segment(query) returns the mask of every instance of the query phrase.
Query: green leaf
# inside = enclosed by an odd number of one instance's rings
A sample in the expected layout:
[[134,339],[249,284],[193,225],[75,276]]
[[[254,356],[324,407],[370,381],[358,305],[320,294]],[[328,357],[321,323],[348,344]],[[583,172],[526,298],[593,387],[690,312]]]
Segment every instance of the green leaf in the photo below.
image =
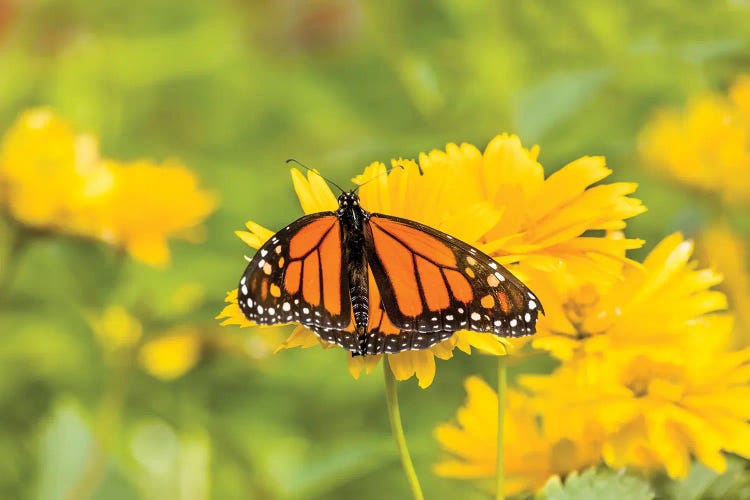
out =
[[630,476],[624,473],[603,469],[590,468],[581,474],[574,472],[567,477],[564,484],[557,475],[549,480],[542,491],[542,497],[551,500],[595,500],[605,498],[616,498],[620,500],[652,500],[655,496],[648,482],[640,478]]
[[90,430],[75,405],[71,403],[61,403],[55,410],[49,423],[42,436],[40,454],[40,473],[38,482],[36,498],[48,500],[65,499],[67,494],[73,487],[77,479],[84,469],[86,458],[92,445],[92,438]]
[[667,481],[663,488],[664,496],[671,498],[682,500],[696,500],[702,497],[710,486],[719,476],[716,472],[699,463],[693,463],[690,469],[688,476],[684,479]]
[[526,143],[537,142],[549,131],[569,118],[586,104],[606,82],[611,72],[605,69],[596,69],[563,73],[552,76],[519,94],[516,101],[515,118],[516,130]]
[[740,500],[746,500],[750,499],[750,475],[748,472],[748,461],[736,456],[727,456],[727,469],[712,482],[706,492],[703,498],[730,498]]

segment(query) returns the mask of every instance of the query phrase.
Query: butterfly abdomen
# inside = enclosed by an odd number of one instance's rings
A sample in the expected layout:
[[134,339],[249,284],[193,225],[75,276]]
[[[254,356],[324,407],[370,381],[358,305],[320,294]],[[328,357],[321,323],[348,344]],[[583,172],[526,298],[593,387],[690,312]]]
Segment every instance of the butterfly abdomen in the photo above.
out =
[[365,241],[364,232],[364,224],[367,219],[368,214],[358,206],[341,207],[337,214],[340,222],[342,235],[345,267],[345,273],[348,279],[348,285],[352,307],[354,323],[358,334],[363,334],[368,324],[369,314],[367,262],[364,250]]

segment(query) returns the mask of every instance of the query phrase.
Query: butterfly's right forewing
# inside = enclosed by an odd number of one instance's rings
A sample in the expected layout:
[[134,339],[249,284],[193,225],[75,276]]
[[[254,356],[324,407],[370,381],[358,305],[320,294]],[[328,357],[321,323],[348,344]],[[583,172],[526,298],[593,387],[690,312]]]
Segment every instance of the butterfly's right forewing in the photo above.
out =
[[494,333],[501,336],[522,336],[534,333],[538,314],[542,310],[538,298],[505,268],[477,249],[448,235],[413,221],[380,214],[371,214],[366,231],[366,254],[382,298],[383,307],[391,322],[403,331],[413,331],[418,342],[411,342],[412,348],[423,348],[441,336],[441,332],[452,332],[463,330]]

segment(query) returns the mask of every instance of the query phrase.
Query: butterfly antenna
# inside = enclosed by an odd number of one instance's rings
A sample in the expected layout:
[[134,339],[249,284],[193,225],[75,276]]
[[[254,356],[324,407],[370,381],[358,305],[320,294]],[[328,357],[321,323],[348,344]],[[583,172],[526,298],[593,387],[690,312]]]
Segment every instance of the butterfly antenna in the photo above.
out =
[[292,158],[286,160],[286,164],[292,163],[296,163],[296,164],[310,172],[312,172],[320,177],[341,191],[342,194],[346,191],[334,182],[321,174],[317,171],[308,167],[297,160]]
[[[391,172],[396,168],[405,169],[404,165],[398,164],[387,169],[383,172],[369,179],[365,182],[357,186],[354,190],[355,193],[363,186],[385,175],[387,175]],[[420,171],[421,173],[421,168]]]

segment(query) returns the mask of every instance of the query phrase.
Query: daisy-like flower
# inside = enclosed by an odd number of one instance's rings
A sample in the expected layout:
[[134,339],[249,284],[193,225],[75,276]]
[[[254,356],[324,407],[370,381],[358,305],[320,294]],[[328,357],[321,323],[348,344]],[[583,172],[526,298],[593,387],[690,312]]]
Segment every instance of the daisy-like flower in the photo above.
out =
[[[552,475],[563,475],[600,462],[601,446],[598,434],[589,432],[578,435],[575,440],[565,437],[554,439],[547,436],[531,399],[520,392],[510,391],[507,396],[508,406],[504,418],[505,441],[504,456],[506,478],[505,483],[505,495],[512,495],[534,492],[542,487]],[[435,437],[449,456],[435,466],[435,471],[438,475],[460,479],[484,480],[487,490],[493,488],[491,479],[495,475],[497,456],[498,401],[496,392],[478,377],[469,377],[465,383],[467,398],[465,405],[457,411],[455,423],[440,424],[435,430]]]
[[[586,188],[610,174],[601,158],[584,158],[570,164],[545,180],[542,166],[535,160],[539,149],[525,150],[516,136],[501,135],[492,140],[484,154],[471,145],[448,145],[445,152],[433,152],[420,156],[418,164],[412,160],[392,160],[393,169],[387,176],[385,165],[378,162],[371,164],[353,181],[363,187],[358,191],[363,206],[367,211],[398,216],[431,226],[488,252],[507,266],[522,261],[531,268],[572,272],[585,264],[609,271],[615,264],[619,270],[624,249],[640,246],[641,241],[622,239],[616,240],[581,236],[585,231],[597,229],[618,229],[624,226],[624,220],[645,210],[639,201],[628,196],[635,188],[634,184],[617,183]],[[459,331],[449,339],[429,349],[388,355],[391,368],[399,381],[416,374],[421,387],[428,387],[435,376],[435,358],[449,359],[456,347],[468,353],[474,347],[492,354],[505,354],[506,347],[501,339],[492,335]],[[291,176],[304,213],[336,210],[336,196],[320,176],[310,171],[306,177],[294,169]],[[247,232],[238,232],[238,237],[257,250],[273,233],[250,221]],[[281,348],[316,346],[319,342],[310,330],[297,329]],[[353,376],[358,377],[362,370],[371,372],[381,356],[348,357],[348,366]],[[227,296],[229,304],[219,316],[228,324],[248,325],[236,304],[236,294]],[[526,207],[530,214],[524,214],[518,206]],[[497,189],[486,188],[493,183]]]
[[517,136],[503,134],[491,140],[483,153],[471,144],[449,144],[444,151],[434,151],[419,156],[420,167],[426,172],[434,171],[447,176],[452,182],[455,177],[466,176],[466,196],[479,202],[494,220],[474,241],[484,250],[505,265],[517,262],[543,271],[590,275],[593,267],[603,270],[618,267],[625,250],[637,248],[644,244],[641,240],[621,238],[613,239],[583,236],[585,232],[593,230],[619,231],[625,227],[625,220],[646,211],[640,200],[630,197],[637,187],[635,183],[615,183],[594,185],[611,174],[603,157],[587,156],[573,161],[546,178],[542,165],[538,161],[539,147],[524,148]]
[[47,109],[35,109],[22,114],[5,136],[0,153],[0,205],[19,223],[36,229],[100,240],[125,249],[133,258],[152,265],[163,265],[169,260],[168,238],[193,238],[200,223],[215,209],[214,196],[199,188],[194,174],[182,165],[175,162],[159,165],[146,160],[127,164],[99,157],[97,140],[91,135],[78,133],[65,121]]
[[581,355],[612,350],[642,353],[654,359],[682,357],[693,349],[708,353],[725,346],[726,337],[711,334],[717,329],[724,330],[732,325],[732,317],[721,312],[727,308],[726,295],[711,288],[721,282],[721,276],[711,269],[697,269],[696,263],[690,260],[694,244],[677,233],[666,238],[653,249],[641,266],[623,266],[621,281],[610,283],[580,279],[571,285],[570,280],[550,276],[547,281],[538,280],[537,294],[548,299],[547,315],[533,341],[534,347],[547,350],[557,358],[565,360]]
[[198,228],[200,224],[215,208],[215,200],[213,195],[201,189],[194,174],[180,163],[172,162],[159,165],[149,161],[142,161],[126,164],[107,160],[103,165],[111,180],[109,188],[89,198],[85,213],[78,220],[79,230],[95,235],[106,243],[123,248],[135,259],[151,265],[165,265],[170,257],[167,241],[170,237],[194,240],[200,235]]
[[722,278],[711,269],[700,269],[690,259],[694,244],[675,233],[657,245],[640,268],[626,268],[623,282],[608,289],[597,289],[589,284],[558,298],[559,309],[551,312],[547,326],[556,328],[534,341],[534,346],[544,348],[565,362],[551,375],[521,377],[521,384],[533,393],[533,399],[550,439],[575,439],[586,431],[602,436],[602,459],[612,467],[633,466],[646,469],[664,469],[672,477],[685,477],[692,456],[720,473],[725,467],[724,451],[747,456],[750,451],[750,405],[744,403],[750,393],[750,350],[731,352],[733,321],[731,315],[723,312],[727,305],[725,295],[712,289]]
[[[550,376],[529,376],[521,378],[521,384],[532,391],[548,436],[553,439],[570,439],[574,442],[583,430],[602,436],[602,459],[613,468],[629,466],[650,470],[664,470],[673,478],[683,478],[688,474],[691,456],[717,472],[722,473],[726,466],[725,452],[734,453],[750,459],[750,349],[733,352],[711,351],[708,356],[699,345],[685,351],[683,356],[670,359],[657,359],[650,355],[651,346],[645,345],[642,353],[613,349],[577,358],[565,363]],[[717,329],[710,334],[729,338],[731,324]]]
[[750,76],[741,76],[730,89],[728,97],[712,94],[707,94],[694,98],[683,112],[663,111],[656,115],[643,131],[641,139],[641,152],[644,159],[655,171],[697,190],[718,194],[727,203],[750,203],[750,179],[747,174],[750,167]]

